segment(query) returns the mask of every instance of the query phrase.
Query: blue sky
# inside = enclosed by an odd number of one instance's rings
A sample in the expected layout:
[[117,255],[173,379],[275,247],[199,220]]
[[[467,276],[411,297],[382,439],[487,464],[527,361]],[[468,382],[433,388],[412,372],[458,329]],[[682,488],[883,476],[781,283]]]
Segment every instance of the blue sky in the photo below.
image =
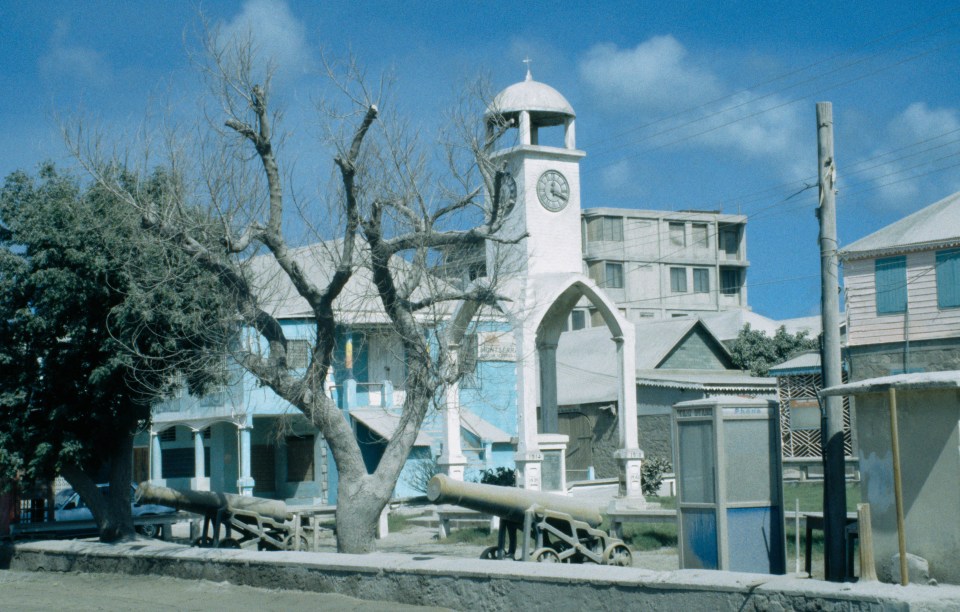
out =
[[[311,127],[313,103],[320,94],[319,52],[340,58],[353,52],[372,76],[389,69],[397,80],[390,103],[427,131],[454,102],[458,87],[486,73],[497,90],[523,78],[523,58],[530,57],[534,77],[559,89],[576,109],[578,146],[588,154],[582,163],[583,206],[614,206],[649,209],[715,209],[748,215],[749,301],[756,312],[779,319],[819,312],[819,262],[815,205],[816,155],[815,102],[833,102],[839,187],[838,224],[842,246],[960,189],[960,11],[955,2],[605,2],[300,2],[273,0],[238,2],[0,2],[0,120],[4,128],[0,173],[34,168],[42,159],[72,165],[59,136],[58,117],[82,116],[123,133],[135,131],[159,99],[168,101],[174,115],[192,116],[203,91],[188,53],[197,49],[198,10],[228,33],[252,27],[262,48],[280,63],[274,99],[287,108],[287,127]],[[305,172],[329,173],[329,161],[318,155],[307,137],[292,139],[284,153]]]

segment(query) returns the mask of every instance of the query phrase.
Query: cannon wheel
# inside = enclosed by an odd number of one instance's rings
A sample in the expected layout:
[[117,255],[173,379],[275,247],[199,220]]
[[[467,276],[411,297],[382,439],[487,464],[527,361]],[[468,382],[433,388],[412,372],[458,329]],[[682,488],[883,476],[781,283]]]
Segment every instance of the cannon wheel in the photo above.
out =
[[551,548],[541,548],[534,551],[531,556],[531,559],[539,563],[559,563],[560,561],[559,556],[556,551]]
[[485,560],[500,560],[504,558],[503,554],[498,546],[489,546],[483,550],[480,556],[480,559]]
[[219,548],[224,549],[240,549],[241,545],[239,541],[233,538],[226,538],[220,541]]
[[632,554],[627,546],[622,543],[615,543],[610,545],[604,550],[602,559],[605,565],[610,565],[626,567],[632,565]]
[[154,524],[145,524],[137,527],[136,530],[142,535],[149,538],[155,538],[159,536],[161,532],[161,526]]
[[296,541],[296,536],[291,534],[283,538],[283,546],[284,550],[292,551],[296,550],[303,551],[309,551],[309,541],[302,533],[299,538],[299,548],[295,547]]

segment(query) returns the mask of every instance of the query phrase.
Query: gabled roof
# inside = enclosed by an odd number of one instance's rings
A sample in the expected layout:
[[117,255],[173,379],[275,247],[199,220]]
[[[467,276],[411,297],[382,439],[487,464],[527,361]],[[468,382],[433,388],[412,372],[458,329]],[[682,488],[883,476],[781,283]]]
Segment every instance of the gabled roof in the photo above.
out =
[[960,191],[852,243],[838,252],[841,260],[854,260],[921,250],[926,250],[960,245]]
[[[595,327],[561,334],[557,353],[558,402],[563,405],[616,401],[617,397],[618,376],[616,352],[607,327]],[[729,359],[729,353],[716,336],[697,318],[685,317],[667,320],[634,323],[636,338],[636,375],[638,384],[652,373],[659,373],[661,364],[694,332],[701,331],[714,349]],[[712,378],[742,385],[747,384],[744,380],[732,381],[731,374],[742,379],[750,378],[741,370],[684,370],[684,374],[707,382]],[[760,382],[766,379],[753,379]]]

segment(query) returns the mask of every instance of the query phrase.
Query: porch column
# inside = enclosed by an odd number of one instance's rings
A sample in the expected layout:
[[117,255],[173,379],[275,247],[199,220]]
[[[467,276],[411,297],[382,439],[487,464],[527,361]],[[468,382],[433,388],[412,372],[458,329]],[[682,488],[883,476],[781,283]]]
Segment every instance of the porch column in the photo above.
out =
[[254,480],[251,475],[251,428],[247,427],[238,428],[240,455],[240,477],[237,483],[238,492],[242,495],[253,496]]
[[151,431],[151,450],[150,473],[150,483],[162,486],[165,485],[162,473],[162,455],[159,432],[155,431]]
[[612,338],[616,345],[619,375],[618,388],[618,423],[621,448],[615,453],[619,466],[619,499],[612,502],[618,506],[643,507],[646,503],[642,493],[641,474],[642,461],[644,456],[638,445],[636,396],[635,337],[632,333],[625,336]]
[[195,457],[195,476],[191,481],[191,488],[195,490],[206,491],[210,491],[210,479],[205,473],[205,456],[203,439],[204,435],[202,429],[193,430]]
[[[463,481],[467,459],[462,453],[460,430],[459,382],[455,381],[447,386],[445,393],[444,420],[443,424],[444,440],[441,455],[438,462],[444,473],[453,479]],[[449,345],[448,350],[451,372],[457,372],[459,359],[459,345]]]

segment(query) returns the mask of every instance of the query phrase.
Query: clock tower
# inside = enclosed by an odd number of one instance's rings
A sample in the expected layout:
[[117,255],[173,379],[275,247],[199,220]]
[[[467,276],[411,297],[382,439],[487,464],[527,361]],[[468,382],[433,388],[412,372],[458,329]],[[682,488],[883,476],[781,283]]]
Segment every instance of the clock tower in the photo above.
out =
[[499,130],[504,132],[497,141],[501,147],[491,156],[497,165],[505,165],[516,185],[517,205],[508,218],[501,234],[506,237],[526,234],[527,238],[516,245],[488,244],[487,261],[488,270],[505,268],[522,277],[546,274],[582,273],[580,181],[579,161],[586,154],[575,147],[575,112],[564,96],[548,85],[535,81],[528,68],[525,80],[508,87],[495,97],[486,114],[488,137],[494,138]]

